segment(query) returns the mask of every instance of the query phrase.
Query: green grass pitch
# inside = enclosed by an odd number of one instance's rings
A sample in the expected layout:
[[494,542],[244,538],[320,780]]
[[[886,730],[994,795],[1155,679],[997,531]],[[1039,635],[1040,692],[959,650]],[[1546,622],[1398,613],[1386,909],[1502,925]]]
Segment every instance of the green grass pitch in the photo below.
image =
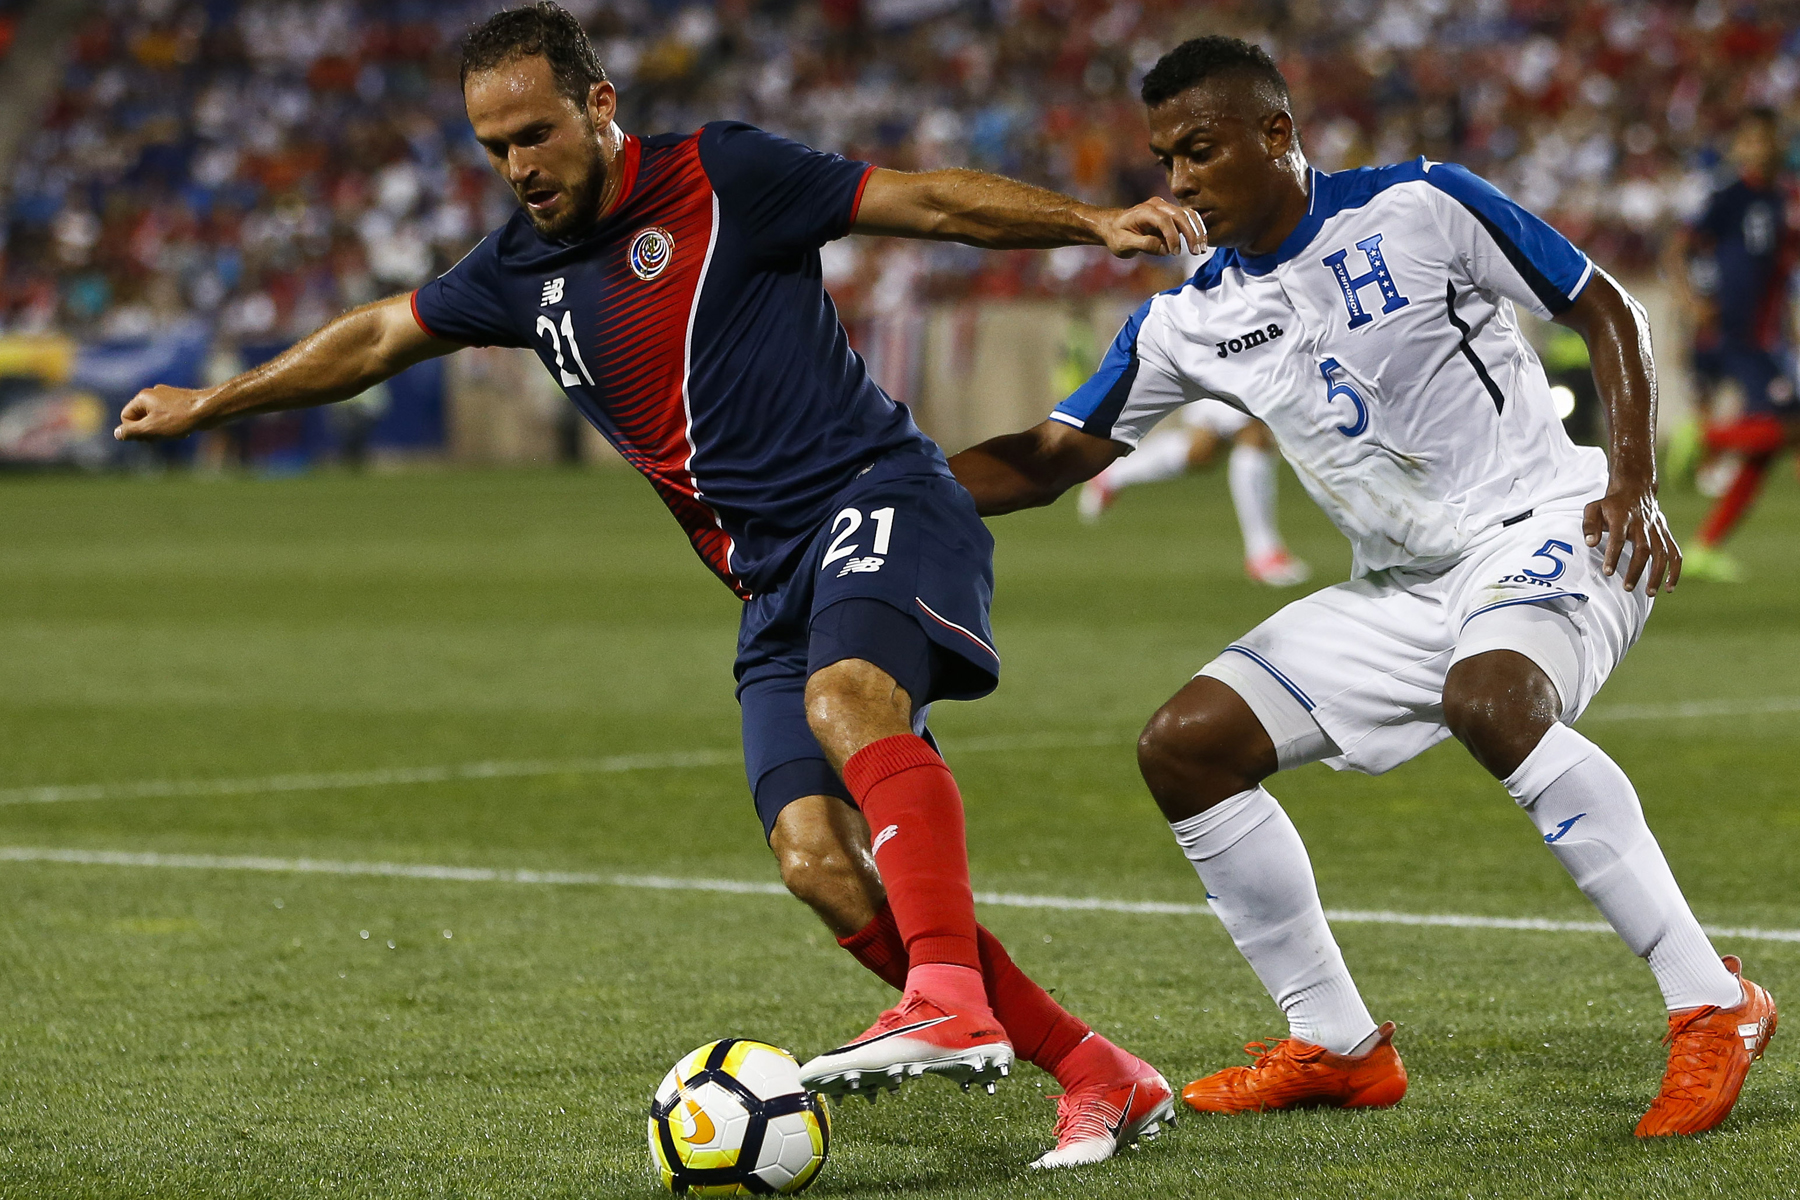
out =
[[[0,847],[237,856],[774,881],[739,768],[729,665],[737,610],[635,476],[541,472],[247,480],[0,479]],[[0,1197],[478,1196],[648,1197],[642,1117],[651,1088],[680,1053],[720,1035],[758,1036],[807,1055],[857,1032],[888,999],[799,904],[780,895],[0,860]],[[1054,1083],[1026,1067],[992,1099],[925,1080],[879,1105],[839,1108],[833,1157],[813,1194],[956,1197],[1774,1197],[1800,1194],[1800,1024],[1777,1039],[1724,1128],[1695,1140],[1639,1145],[1630,1130],[1661,1075],[1663,1018],[1650,974],[1609,935],[1344,923],[1340,940],[1377,1017],[1396,1020],[1413,1090],[1395,1111],[1185,1120],[1163,1138],[1100,1168],[1040,1178],[1024,1166],[1048,1145]],[[933,717],[966,794],[976,887],[993,891],[1198,902],[1202,893],[1138,782],[1128,743],[1145,716],[1199,665],[1285,598],[1243,582],[1222,477],[1130,491],[1100,527],[1079,527],[1070,506],[997,520],[1002,689]],[[1735,545],[1753,577],[1741,587],[1683,585],[1581,726],[1626,766],[1701,919],[1717,925],[1799,928],[1800,622],[1799,491],[1785,469]],[[1500,788],[1451,744],[1380,780],[1308,768],[1273,784],[1308,840],[1328,908],[1591,920],[1593,915]],[[987,907],[982,917],[1065,1003],[1180,1082],[1243,1058],[1241,1043],[1280,1032],[1277,1012],[1211,918]],[[709,750],[688,765],[156,796],[138,784],[676,754]],[[1288,479],[1283,517],[1326,582],[1344,576],[1348,552]],[[1800,943],[1724,940],[1777,997],[1800,1003]],[[33,803],[27,788],[106,784],[96,798]],[[1699,518],[1698,500],[1669,497],[1683,533]],[[1718,701],[1684,718],[1679,701]]]

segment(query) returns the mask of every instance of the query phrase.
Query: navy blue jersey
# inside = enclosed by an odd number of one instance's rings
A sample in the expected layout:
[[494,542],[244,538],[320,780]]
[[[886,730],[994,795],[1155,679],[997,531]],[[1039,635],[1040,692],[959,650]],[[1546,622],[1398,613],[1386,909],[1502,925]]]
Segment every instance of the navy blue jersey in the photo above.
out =
[[1765,350],[1775,350],[1783,343],[1781,321],[1787,290],[1791,259],[1784,195],[1774,187],[1757,188],[1740,179],[1716,192],[1696,227],[1710,250],[1714,270],[1710,273],[1718,317],[1718,336],[1726,343],[1752,346]]
[[871,166],[801,146],[739,122],[717,122],[691,134],[627,139],[618,162],[624,182],[613,211],[586,239],[566,244],[541,237],[522,210],[447,273],[414,293],[413,308],[421,326],[434,337],[468,344],[531,347],[590,422],[655,486],[709,567],[743,599],[769,590],[786,578],[832,509],[830,501],[873,461],[899,451],[921,456],[926,470],[946,470],[941,452],[873,381],[850,346],[822,280],[818,247],[850,231]]

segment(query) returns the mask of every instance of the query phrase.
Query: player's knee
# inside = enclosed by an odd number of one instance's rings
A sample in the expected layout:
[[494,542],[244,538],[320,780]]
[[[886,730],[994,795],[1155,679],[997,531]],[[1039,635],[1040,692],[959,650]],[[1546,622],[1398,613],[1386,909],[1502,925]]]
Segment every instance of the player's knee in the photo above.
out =
[[809,729],[838,767],[859,746],[896,732],[910,732],[912,705],[909,695],[885,671],[864,660],[845,659],[814,672],[806,682],[805,705]]
[[1452,668],[1446,680],[1443,701],[1446,727],[1491,774],[1503,779],[1511,775],[1560,717],[1562,705],[1553,682],[1526,657],[1510,652],[1493,652],[1462,660]]
[[1144,779],[1166,815],[1175,820],[1204,809],[1261,781],[1275,771],[1272,748],[1252,716],[1248,730],[1244,726],[1243,714],[1229,705],[1198,701],[1184,692],[1159,709],[1146,725],[1138,741],[1138,763]]

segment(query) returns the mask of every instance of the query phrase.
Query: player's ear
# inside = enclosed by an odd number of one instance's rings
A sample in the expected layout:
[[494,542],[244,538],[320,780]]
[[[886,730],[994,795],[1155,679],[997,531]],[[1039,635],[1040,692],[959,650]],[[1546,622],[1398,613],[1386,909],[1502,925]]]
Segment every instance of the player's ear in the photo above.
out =
[[1293,148],[1295,143],[1294,123],[1291,114],[1284,110],[1277,110],[1265,116],[1263,123],[1263,135],[1271,162],[1284,158]]
[[605,130],[613,122],[617,109],[617,93],[610,81],[603,80],[592,85],[589,91],[586,106],[586,114],[596,130]]

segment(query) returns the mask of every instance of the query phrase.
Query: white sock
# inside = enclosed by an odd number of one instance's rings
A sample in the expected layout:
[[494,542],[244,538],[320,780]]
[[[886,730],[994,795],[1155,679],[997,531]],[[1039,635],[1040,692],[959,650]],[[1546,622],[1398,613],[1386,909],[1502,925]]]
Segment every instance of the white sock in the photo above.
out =
[[1108,486],[1118,489],[1136,484],[1162,481],[1178,477],[1186,472],[1192,437],[1185,429],[1163,430],[1144,438],[1132,453],[1116,460],[1106,468],[1105,481]]
[[1246,559],[1257,559],[1284,548],[1276,523],[1276,496],[1277,476],[1273,453],[1244,443],[1233,446],[1228,461],[1229,486],[1243,539]]
[[1627,776],[1602,750],[1570,727],[1555,724],[1504,785],[1527,812],[1562,865],[1635,955],[1646,958],[1671,1011],[1708,1004],[1735,1008],[1743,999],[1740,985],[1723,964],[1689,908],[1642,813],[1640,802]]
[[1325,920],[1306,849],[1292,823],[1271,794],[1259,786],[1236,795],[1195,816],[1170,824],[1176,839],[1202,879],[1213,908],[1267,990],[1288,1017],[1291,1037],[1341,1053],[1351,1053],[1376,1030]]

